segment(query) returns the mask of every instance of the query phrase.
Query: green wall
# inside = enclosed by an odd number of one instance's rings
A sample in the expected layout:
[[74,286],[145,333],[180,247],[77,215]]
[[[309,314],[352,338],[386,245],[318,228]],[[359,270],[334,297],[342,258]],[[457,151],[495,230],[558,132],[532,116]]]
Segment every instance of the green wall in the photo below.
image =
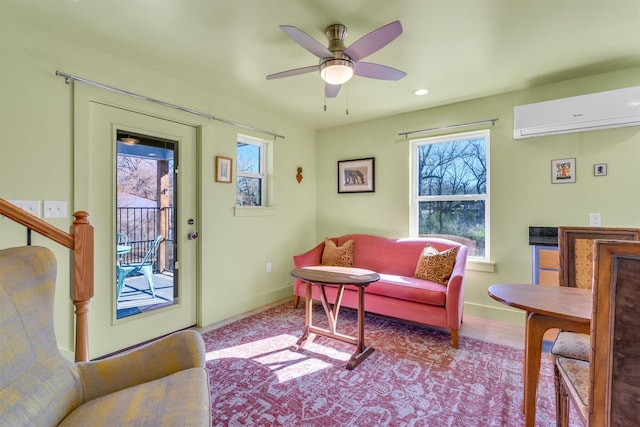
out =
[[[639,226],[640,199],[633,197],[640,170],[636,165],[640,148],[640,131],[637,127],[513,141],[512,132],[514,105],[640,84],[639,69],[629,69],[375,120],[316,132],[287,119],[258,110],[235,99],[227,99],[145,67],[96,50],[77,41],[63,39],[3,13],[0,22],[0,197],[7,199],[68,200],[70,213],[85,208],[74,204],[74,143],[74,122],[73,88],[53,74],[58,70],[282,134],[287,138],[273,142],[272,208],[267,215],[239,215],[235,213],[235,185],[214,183],[214,159],[216,155],[235,157],[235,135],[243,131],[222,123],[204,121],[200,126],[198,198],[200,217],[199,275],[201,286],[199,321],[202,326],[243,313],[291,294],[291,256],[307,249],[326,236],[357,232],[399,237],[409,234],[408,158],[410,145],[397,133],[497,117],[499,121],[491,129],[490,180],[491,202],[491,264],[470,263],[466,285],[466,314],[522,323],[522,313],[507,309],[486,296],[488,285],[504,282],[529,282],[531,278],[531,253],[527,241],[528,225],[588,225],[588,213],[601,212],[603,226]],[[73,349],[73,317],[68,288],[70,256],[68,250],[34,235],[34,243],[51,247],[59,260],[55,310],[55,327],[60,347],[69,354]],[[365,157],[376,158],[376,193],[337,194],[337,161]],[[568,157],[577,158],[577,183],[556,186],[550,183],[550,160]],[[5,219],[0,219],[0,248],[25,244],[25,229]],[[608,176],[595,178],[591,171],[594,163],[608,163]],[[65,230],[71,225],[71,218],[49,222]],[[304,180],[299,185],[295,178],[297,166],[304,167]],[[96,277],[96,286],[110,286],[107,278]],[[272,261],[273,271],[266,274],[265,264]],[[95,245],[112,245],[99,240]],[[105,177],[107,187],[112,177]]]
[[[199,257],[200,299],[198,320],[201,327],[225,319],[291,295],[292,255],[303,251],[315,244],[315,131],[290,120],[258,110],[235,99],[226,99],[137,64],[133,64],[75,41],[62,38],[22,22],[8,14],[1,14],[0,21],[0,195],[3,199],[41,200],[67,200],[69,213],[87,208],[74,204],[74,144],[87,144],[80,138],[74,142],[74,87],[55,75],[57,70],[280,134],[287,138],[273,141],[273,171],[270,188],[272,209],[265,215],[238,215],[235,211],[235,185],[215,183],[215,155],[235,157],[236,135],[241,133],[265,139],[272,137],[212,120],[194,118],[200,134],[198,158]],[[55,306],[55,326],[59,345],[67,355],[73,351],[73,307],[69,299],[70,255],[68,250],[34,233],[33,244],[47,246],[54,250],[58,261],[58,275]],[[0,221],[0,248],[26,244],[26,230],[3,217]],[[96,259],[96,273],[95,288],[109,288],[113,268],[110,259]],[[148,110],[169,118],[179,116],[183,121],[186,114],[149,104]],[[93,301],[89,308],[90,323],[108,311]],[[69,230],[72,220],[70,215],[65,219],[47,220],[63,230]],[[112,241],[97,238],[95,243],[102,253],[110,253]],[[304,167],[304,180],[299,184],[295,178],[298,166]],[[110,223],[101,218],[102,212],[90,212],[98,223]],[[113,177],[104,176],[104,189],[109,192]],[[266,273],[266,262],[272,262],[272,272]],[[83,165],[82,169],[91,169],[93,165]],[[86,104],[75,108],[86,109]]]
[[[480,125],[447,131],[451,133],[491,128],[490,157],[490,263],[469,262],[465,293],[465,314],[523,324],[522,312],[508,309],[487,296],[487,289],[492,284],[514,282],[532,282],[531,250],[528,244],[528,225],[554,226],[565,225],[588,226],[588,213],[601,213],[603,226],[640,227],[640,198],[635,197],[640,176],[640,128],[633,127],[518,140],[513,140],[513,106],[606,90],[640,85],[640,69],[627,69],[454,104],[321,131],[317,135],[317,236],[322,237],[358,232],[397,237],[409,235],[409,142],[397,133],[497,118],[496,126]],[[375,157],[375,193],[337,194],[337,160]],[[551,185],[551,159],[576,158],[577,180],[575,184]],[[594,163],[608,163],[608,176],[593,177]],[[412,137],[431,136],[447,133],[442,131],[416,135]]]

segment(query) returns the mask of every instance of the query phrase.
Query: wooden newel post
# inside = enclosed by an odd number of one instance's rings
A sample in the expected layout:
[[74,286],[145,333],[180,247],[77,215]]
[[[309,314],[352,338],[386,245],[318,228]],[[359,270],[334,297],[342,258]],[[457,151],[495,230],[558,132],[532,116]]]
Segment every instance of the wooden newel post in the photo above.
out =
[[76,362],[88,361],[88,305],[90,300],[94,294],[94,232],[93,227],[88,220],[89,214],[84,211],[78,211],[73,214],[75,219],[73,224],[74,254],[74,284],[72,298],[75,307],[76,321],[76,327],[75,358]]

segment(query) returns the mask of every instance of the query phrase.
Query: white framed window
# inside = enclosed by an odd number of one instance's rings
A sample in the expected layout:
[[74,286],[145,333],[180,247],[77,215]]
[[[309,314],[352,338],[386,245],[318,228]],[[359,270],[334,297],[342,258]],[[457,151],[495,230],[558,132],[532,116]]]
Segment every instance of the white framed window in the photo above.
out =
[[262,207],[266,206],[267,196],[266,192],[267,186],[267,142],[259,139],[242,135],[238,135],[237,144],[237,206]]
[[489,260],[489,158],[490,130],[483,130],[411,140],[410,190],[411,194],[411,235],[416,236],[439,236],[462,242],[469,247],[469,257]]

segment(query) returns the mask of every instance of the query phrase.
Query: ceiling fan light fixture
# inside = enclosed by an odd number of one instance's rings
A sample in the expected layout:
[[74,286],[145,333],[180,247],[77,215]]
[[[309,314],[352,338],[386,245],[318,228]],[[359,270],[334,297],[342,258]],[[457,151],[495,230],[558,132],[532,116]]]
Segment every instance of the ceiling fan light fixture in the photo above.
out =
[[330,59],[321,63],[320,68],[320,74],[322,79],[327,83],[333,85],[341,85],[350,80],[354,73],[354,64],[351,60],[344,58],[340,59]]

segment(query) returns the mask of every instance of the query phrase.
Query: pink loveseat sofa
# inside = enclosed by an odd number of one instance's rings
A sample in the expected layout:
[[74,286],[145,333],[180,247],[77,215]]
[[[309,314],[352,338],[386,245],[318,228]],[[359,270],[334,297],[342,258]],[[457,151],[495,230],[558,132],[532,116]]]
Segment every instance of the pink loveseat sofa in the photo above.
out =
[[[330,239],[340,246],[353,238],[353,266],[371,270],[380,274],[381,279],[365,288],[365,310],[369,312],[433,326],[450,329],[453,347],[458,349],[458,332],[462,321],[464,289],[464,280],[468,248],[456,242],[439,238],[416,238],[394,239],[362,234],[350,234]],[[423,250],[428,243],[440,252],[457,246],[458,250],[454,267],[447,285],[414,277],[415,270]],[[302,254],[294,256],[294,264],[296,268],[321,264],[324,241],[312,249]],[[341,306],[353,308],[357,308],[357,291],[355,287],[346,287],[344,293]],[[299,298],[305,296],[305,283],[297,279],[294,282],[294,307],[298,306]],[[328,287],[327,297],[330,301],[335,300],[336,290]],[[313,299],[319,299],[319,287],[313,286]]]

